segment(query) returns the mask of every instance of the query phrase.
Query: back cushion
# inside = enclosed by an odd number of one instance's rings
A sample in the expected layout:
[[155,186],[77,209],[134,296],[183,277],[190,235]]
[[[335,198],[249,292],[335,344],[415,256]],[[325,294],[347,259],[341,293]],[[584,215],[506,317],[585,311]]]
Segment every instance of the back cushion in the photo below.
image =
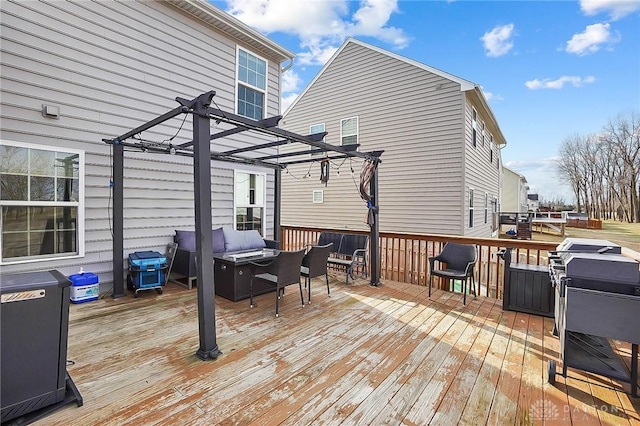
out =
[[[180,248],[190,251],[195,251],[196,249],[195,231],[179,230],[175,230],[174,242],[176,242]],[[225,243],[222,228],[218,228],[213,230],[212,229],[213,252],[216,253],[225,251]]]
[[227,227],[223,227],[225,246],[225,252],[255,249],[260,249],[266,247],[266,244],[260,235],[257,230],[240,231]]
[[195,232],[196,231],[175,230],[174,242],[177,243],[179,248],[184,249],[190,251],[196,251]]

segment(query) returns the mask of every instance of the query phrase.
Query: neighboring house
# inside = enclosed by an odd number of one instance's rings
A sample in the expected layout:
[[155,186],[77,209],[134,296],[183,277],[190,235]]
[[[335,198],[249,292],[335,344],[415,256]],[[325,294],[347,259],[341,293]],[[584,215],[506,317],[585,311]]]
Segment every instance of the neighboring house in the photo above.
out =
[[540,206],[539,205],[539,199],[538,194],[528,194],[527,197],[527,205],[528,211],[536,212],[539,211]]
[[[294,55],[204,0],[96,2],[76,1],[33,2],[2,0],[1,29],[0,202],[2,209],[0,240],[2,273],[56,269],[67,275],[82,269],[99,274],[101,282],[112,282],[112,204],[111,182],[112,146],[102,142],[103,138],[111,139],[179,106],[175,97],[191,98],[215,89],[215,107],[255,119],[279,115],[282,66],[291,63]],[[163,251],[177,229],[194,229],[194,162],[187,157],[126,151],[124,162],[124,251],[153,250]],[[212,224],[258,229],[265,237],[273,238],[274,171],[251,166],[214,162],[212,166]],[[178,144],[192,139],[191,126],[181,116],[140,134],[138,138],[151,144]],[[241,134],[212,141],[212,150],[218,151],[255,144],[261,136]],[[263,150],[265,155],[275,154],[276,148]]]
[[526,178],[522,175],[506,167],[501,168],[503,172],[502,203],[502,212],[528,212],[528,191],[529,189]]
[[[379,170],[380,230],[388,232],[429,233],[486,237],[494,235],[497,227],[492,219],[492,213],[498,210],[501,170],[500,148],[506,141],[480,87],[476,84],[402,56],[352,38],[344,43],[285,113],[280,126],[300,134],[328,132],[325,142],[336,145],[360,144],[360,151],[384,150]],[[329,169],[329,180],[326,186],[319,180],[320,166],[289,167],[282,179],[282,224],[347,229],[365,229],[366,204],[357,197],[361,164],[351,161],[332,160]]]

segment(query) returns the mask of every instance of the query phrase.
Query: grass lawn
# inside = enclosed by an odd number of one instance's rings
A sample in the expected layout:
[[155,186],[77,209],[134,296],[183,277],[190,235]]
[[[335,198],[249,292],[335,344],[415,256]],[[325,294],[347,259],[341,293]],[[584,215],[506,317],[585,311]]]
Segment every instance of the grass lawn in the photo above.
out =
[[640,253],[640,223],[632,223],[620,222],[612,220],[603,221],[601,230],[567,227],[565,233],[565,237],[558,234],[546,233],[532,232],[532,240],[537,241],[555,242],[559,243],[567,237],[578,238],[605,239]]

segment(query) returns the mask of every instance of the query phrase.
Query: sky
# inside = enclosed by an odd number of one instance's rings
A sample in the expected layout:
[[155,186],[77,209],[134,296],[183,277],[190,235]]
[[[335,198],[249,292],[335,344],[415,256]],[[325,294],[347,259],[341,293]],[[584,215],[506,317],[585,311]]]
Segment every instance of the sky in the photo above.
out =
[[295,54],[293,66],[283,75],[282,104],[283,112],[307,86],[346,38],[353,37],[475,83],[481,87],[508,143],[502,151],[503,164],[525,177],[532,193],[537,193],[543,199],[573,202],[573,196],[556,171],[559,149],[564,139],[598,132],[611,121],[640,111],[640,0],[461,1],[335,0],[210,0],[216,5]]

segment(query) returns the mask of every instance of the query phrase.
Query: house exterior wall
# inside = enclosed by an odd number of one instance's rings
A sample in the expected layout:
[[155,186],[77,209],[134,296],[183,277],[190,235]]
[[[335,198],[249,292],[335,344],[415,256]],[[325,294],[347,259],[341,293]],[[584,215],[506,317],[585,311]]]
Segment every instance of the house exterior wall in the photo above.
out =
[[[115,2],[27,2],[7,0],[2,2],[1,36],[2,50],[2,91],[0,125],[3,140],[81,150],[85,152],[85,257],[10,264],[3,264],[2,273],[55,269],[67,274],[78,272],[79,268],[99,274],[101,282],[112,282],[111,178],[112,148],[101,140],[122,134],[178,106],[175,97],[192,98],[210,90],[216,90],[215,105],[225,111],[235,111],[236,41],[167,2],[137,1]],[[124,151],[124,254],[140,250],[163,250],[177,229],[193,229],[195,220],[193,189],[193,162],[186,157]],[[233,225],[233,186],[234,166],[229,163],[213,163],[212,168],[212,214],[214,226]],[[192,140],[191,119],[182,115],[139,135],[146,141],[165,142],[175,135],[174,144]],[[280,58],[269,57],[269,51],[257,51],[241,44],[246,50],[269,60],[266,116],[278,115],[280,103]],[[267,236],[273,236],[273,171],[236,165],[243,170],[253,170],[267,174]],[[213,141],[212,148],[219,151],[256,142],[257,136],[240,135]],[[43,104],[58,106],[60,114],[58,119],[46,118],[41,112]]]
[[[464,209],[466,219],[463,224],[465,228],[463,235],[475,237],[487,237],[494,236],[494,228],[492,220],[495,200],[500,198],[500,171],[497,149],[491,146],[489,139],[490,132],[488,126],[489,118],[484,115],[481,106],[477,104],[471,96],[465,94],[465,154]],[[469,227],[469,213],[471,215],[469,190],[473,190],[474,194],[473,217],[473,227]],[[476,142],[474,147],[473,140],[473,109],[476,109]],[[483,135],[481,123],[485,123],[485,130]],[[489,151],[493,148],[493,157]]]
[[502,211],[507,212],[526,212],[528,208],[527,205],[527,194],[528,188],[526,184],[526,179],[521,175],[513,171],[506,167],[503,167],[503,182],[502,199],[503,197]]
[[[326,142],[340,146],[340,119],[359,117],[359,135],[360,151],[384,150],[379,167],[380,230],[386,232],[431,233],[490,236],[490,221],[485,225],[480,210],[476,210],[475,227],[468,229],[468,184],[498,196],[499,174],[493,166],[490,176],[483,176],[484,159],[488,157],[488,147],[471,149],[471,110],[460,83],[358,43],[347,43],[344,48],[320,74],[297,101],[285,114],[281,126],[297,133],[308,133],[311,125],[324,123],[328,134]],[[282,178],[282,224],[366,230],[366,207],[358,192],[361,162],[334,160],[331,164],[329,183],[326,187],[319,181],[320,167],[317,163],[291,166]],[[312,190],[324,191],[324,203],[312,203]]]

